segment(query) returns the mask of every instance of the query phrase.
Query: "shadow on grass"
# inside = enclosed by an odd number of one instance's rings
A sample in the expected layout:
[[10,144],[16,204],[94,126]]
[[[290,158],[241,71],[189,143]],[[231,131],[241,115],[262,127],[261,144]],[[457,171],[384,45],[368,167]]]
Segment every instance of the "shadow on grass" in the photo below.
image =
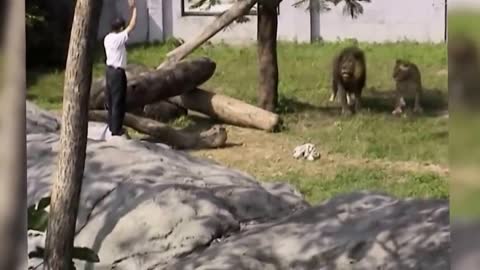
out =
[[[281,97],[280,100],[278,113],[286,115],[309,112],[313,112],[329,116],[340,116],[341,111],[339,102],[338,101],[325,106],[319,106],[297,100],[298,99],[287,97]],[[394,107],[395,94],[393,90],[381,91],[372,88],[364,90],[362,97],[362,110],[382,114],[386,114],[390,115]],[[425,89],[423,95],[422,103],[424,110],[424,116],[430,117],[434,117],[448,113],[448,95],[443,91],[436,89]],[[413,104],[413,98],[406,98],[406,102],[410,108],[406,109],[411,111],[411,104]]]
[[305,102],[300,101],[294,98],[290,98],[282,97],[280,101],[278,106],[277,113],[283,115],[289,115],[308,112],[313,112],[332,117],[340,115],[340,107],[334,104],[327,106],[319,106],[315,105]]
[[[364,108],[368,109],[373,112],[380,113],[386,113],[390,114],[393,109],[394,105],[395,97],[394,98],[395,93],[393,90],[381,91],[377,90],[374,88],[370,88],[364,92],[363,103]],[[435,117],[448,111],[448,96],[445,92],[438,89],[424,89],[423,93],[423,97],[421,101],[424,111],[425,116]],[[414,101],[414,98],[405,98],[410,110]]]

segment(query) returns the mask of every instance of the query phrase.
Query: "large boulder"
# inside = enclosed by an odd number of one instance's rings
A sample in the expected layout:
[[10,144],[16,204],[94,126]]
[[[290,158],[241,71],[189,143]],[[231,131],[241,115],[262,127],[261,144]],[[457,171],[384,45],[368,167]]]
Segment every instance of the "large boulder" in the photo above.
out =
[[[314,207],[310,207],[298,192],[286,184],[272,183],[260,183],[247,174],[219,165],[207,160],[192,157],[185,152],[175,151],[161,144],[116,138],[108,141],[89,140],[84,174],[75,245],[89,247],[98,253],[101,262],[93,265],[77,262],[77,269],[136,269],[140,270],[235,269],[289,270],[294,269],[433,269],[438,270],[449,269],[450,242],[448,200],[398,199],[382,193],[360,192],[340,195]],[[49,195],[58,151],[59,133],[50,120],[43,121],[34,120],[35,126],[27,136],[28,198],[29,205]],[[29,251],[44,243],[43,234],[30,232]],[[91,136],[102,130],[102,126],[92,123]],[[27,115],[43,115],[41,119],[55,119],[47,113],[41,112]],[[38,265],[39,261],[30,260],[29,264]]]
[[26,104],[26,133],[29,134],[38,133],[53,132],[57,132],[60,128],[60,123],[58,119],[53,115],[43,110],[36,105],[31,102],[27,101]]
[[[297,270],[372,269],[392,270],[423,269],[450,270],[450,242],[449,209],[447,200],[400,200],[384,194],[367,192],[355,192],[338,196],[318,206],[297,213],[280,221],[259,226],[230,238],[223,242],[201,252],[179,259],[166,267],[160,266],[152,269],[177,270],[236,269],[240,270],[255,269],[282,270],[293,269]],[[119,269],[134,269],[132,262],[124,261]]]
[[[213,162],[194,158],[185,153],[172,150],[166,146],[132,140],[117,139],[109,141],[88,141],[81,200],[77,223],[76,245],[89,247],[98,252],[101,261],[95,269],[109,269],[114,264],[127,260],[134,261],[132,269],[147,269],[155,265],[167,263],[174,258],[208,246],[214,241],[235,233],[252,223],[278,219],[287,215],[294,211],[308,206],[297,192],[283,184],[262,185],[246,174],[214,164]],[[27,135],[28,169],[28,204],[33,204],[43,197],[49,195],[58,148],[59,137],[57,133],[37,133]],[[93,269],[80,263],[78,269]]]

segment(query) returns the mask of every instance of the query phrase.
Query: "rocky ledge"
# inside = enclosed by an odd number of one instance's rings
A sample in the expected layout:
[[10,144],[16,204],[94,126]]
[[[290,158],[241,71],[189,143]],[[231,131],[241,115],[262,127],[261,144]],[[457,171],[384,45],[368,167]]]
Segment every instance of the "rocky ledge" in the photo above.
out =
[[[108,141],[89,140],[75,244],[91,248],[99,254],[100,262],[92,265],[76,262],[77,269],[168,270],[207,269],[257,269],[261,270],[324,269],[429,269],[450,269],[450,254],[449,209],[447,200],[398,199],[386,194],[364,191],[340,195],[314,207],[310,206],[294,188],[282,183],[260,183],[251,176],[206,160],[195,158],[184,152],[172,150],[166,145],[140,141],[119,139]],[[58,148],[59,137],[58,130],[59,124],[55,117],[27,102],[28,202],[32,204],[49,195]],[[43,245],[43,234],[31,233],[29,237],[29,249]],[[103,127],[97,123],[90,123],[89,132],[95,132]],[[33,266],[42,263],[31,259],[28,265]]]

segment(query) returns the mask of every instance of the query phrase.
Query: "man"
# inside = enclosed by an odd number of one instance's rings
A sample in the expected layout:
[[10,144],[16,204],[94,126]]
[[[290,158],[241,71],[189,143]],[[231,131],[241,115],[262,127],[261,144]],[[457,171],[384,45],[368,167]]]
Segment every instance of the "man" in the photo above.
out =
[[127,55],[125,46],[131,32],[134,28],[136,24],[137,11],[135,4],[135,0],[128,0],[128,3],[131,10],[131,18],[129,24],[125,28],[125,22],[121,17],[114,20],[111,26],[111,32],[104,37],[104,45],[106,56],[106,89],[105,94],[108,117],[107,124],[112,136],[120,136],[124,135],[123,123],[126,110],[126,96],[127,80],[125,70],[127,63]]

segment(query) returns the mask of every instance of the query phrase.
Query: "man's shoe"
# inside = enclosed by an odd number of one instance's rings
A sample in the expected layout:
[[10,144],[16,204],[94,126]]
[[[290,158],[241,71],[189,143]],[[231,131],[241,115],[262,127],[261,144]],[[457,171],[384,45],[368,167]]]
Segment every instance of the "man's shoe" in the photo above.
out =
[[128,133],[125,129],[122,129],[122,133],[118,135],[114,135],[110,133],[110,137],[106,140],[110,140],[114,138],[119,138],[127,140],[131,139],[131,138]]

